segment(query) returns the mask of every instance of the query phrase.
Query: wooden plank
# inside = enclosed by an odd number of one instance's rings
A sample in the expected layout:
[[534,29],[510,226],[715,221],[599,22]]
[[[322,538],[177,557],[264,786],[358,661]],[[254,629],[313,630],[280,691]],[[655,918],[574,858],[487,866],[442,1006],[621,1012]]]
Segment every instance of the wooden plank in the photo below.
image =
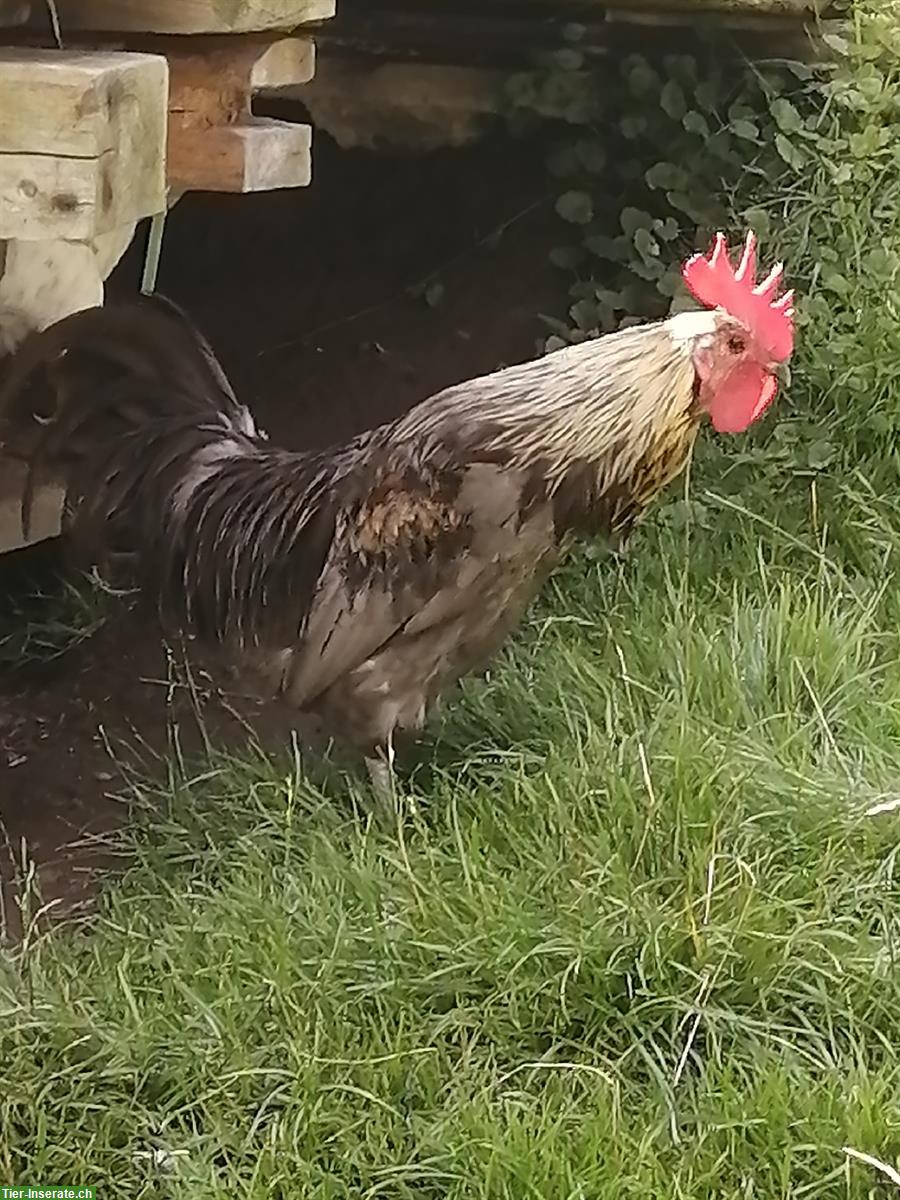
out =
[[177,190],[248,192],[308,185],[311,174],[309,125],[255,118],[251,113],[252,95],[262,87],[305,83],[314,73],[314,51],[309,39],[252,40],[191,39],[184,47],[169,49],[170,79],[168,150],[168,184]]
[[41,153],[93,158],[116,147],[125,109],[139,108],[159,112],[159,98],[165,97],[167,85],[165,61],[158,56],[110,51],[65,51],[20,47],[0,47],[0,152]]
[[247,118],[240,124],[199,127],[183,124],[183,119],[174,114],[170,126],[169,161],[170,185],[177,189],[244,193],[309,185],[311,177],[311,130],[309,126],[262,118]]
[[[112,200],[108,180],[112,162],[111,156],[104,156],[103,164],[92,158],[57,157],[47,154],[0,154],[0,239],[36,239],[51,238],[88,239],[95,233],[98,214],[105,198],[107,208]],[[101,177],[107,181],[106,190],[101,182]]]
[[25,465],[0,455],[0,555],[59,535],[64,496],[62,488],[59,484],[45,483],[36,487],[29,536],[24,538],[21,519],[21,503],[27,473]]
[[309,125],[293,124],[278,120],[260,117],[245,125],[236,127],[234,131],[244,144],[244,173],[241,191],[248,192],[308,186],[311,180],[311,143],[312,131]]
[[252,65],[250,73],[250,89],[254,91],[306,84],[313,78],[315,71],[315,43],[309,38],[286,38],[270,43]]
[[239,33],[269,30],[289,30],[308,22],[328,19],[335,14],[335,0],[56,0],[61,26],[71,31],[86,30],[172,34]]
[[170,81],[169,110],[205,114],[211,121],[228,120],[249,112],[253,94],[261,89],[308,83],[315,73],[315,45],[309,37],[277,37],[263,36],[234,39],[221,37],[199,37],[187,39],[160,39],[153,44],[168,56]]
[[420,151],[467,144],[482,132],[488,119],[504,111],[506,74],[481,68],[410,62],[374,62],[369,58],[323,53],[315,79],[301,89],[288,89],[275,93],[302,101],[315,127],[328,133],[342,148],[361,147],[376,149],[383,144]]
[[158,56],[112,52],[78,52],[0,47],[0,238],[89,238],[161,211],[165,204],[165,148],[168,84],[167,60]]

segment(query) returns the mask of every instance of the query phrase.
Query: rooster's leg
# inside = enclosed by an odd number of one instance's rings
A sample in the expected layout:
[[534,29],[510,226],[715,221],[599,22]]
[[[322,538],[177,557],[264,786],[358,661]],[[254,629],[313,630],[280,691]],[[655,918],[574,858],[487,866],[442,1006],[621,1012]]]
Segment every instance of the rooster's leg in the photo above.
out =
[[380,800],[393,810],[396,802],[395,777],[393,767],[395,754],[391,735],[389,735],[383,747],[379,747],[375,755],[366,757],[365,761],[373,789]]

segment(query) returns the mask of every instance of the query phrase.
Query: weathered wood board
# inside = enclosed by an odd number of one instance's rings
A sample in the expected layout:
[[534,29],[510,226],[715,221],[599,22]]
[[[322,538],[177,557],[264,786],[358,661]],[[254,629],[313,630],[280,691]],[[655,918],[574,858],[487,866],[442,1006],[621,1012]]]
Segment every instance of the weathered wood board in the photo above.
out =
[[173,187],[179,189],[188,187],[192,190],[245,193],[306,186],[311,180],[311,130],[309,126],[253,117],[245,123],[206,128],[200,132],[175,127],[169,169]]
[[165,204],[165,152],[168,76],[166,60],[158,56],[112,52],[86,52],[0,47],[0,239],[60,238],[86,239],[161,211]]
[[247,38],[186,38],[183,45],[168,47],[170,82],[167,171],[170,186],[176,190],[205,190],[243,193],[308,185],[311,177],[311,130],[309,125],[261,118],[251,114],[252,96],[261,89],[306,84],[315,74],[315,49],[309,38]]
[[331,18],[335,12],[335,0],[56,0],[61,27],[72,31],[85,30],[171,34],[242,33],[269,30],[290,30],[308,22]]
[[29,533],[27,540],[22,530],[21,507],[27,474],[25,465],[0,455],[0,553],[5,553],[59,535],[64,498],[61,486],[57,484],[43,484],[36,489]]

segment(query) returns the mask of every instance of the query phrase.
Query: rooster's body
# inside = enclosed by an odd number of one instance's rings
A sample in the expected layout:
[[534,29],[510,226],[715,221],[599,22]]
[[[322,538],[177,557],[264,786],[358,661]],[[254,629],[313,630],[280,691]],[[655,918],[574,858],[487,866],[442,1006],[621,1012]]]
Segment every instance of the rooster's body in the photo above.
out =
[[[444,390],[397,420],[331,450],[293,453],[273,447],[237,400],[205,341],[168,302],[143,300],[135,304],[77,314],[33,339],[17,357],[6,390],[7,428],[32,432],[16,435],[19,454],[65,473],[70,527],[108,547],[124,543],[135,552],[145,590],[159,601],[166,622],[224,648],[235,665],[262,676],[296,708],[317,713],[331,731],[362,749],[376,778],[384,779],[396,732],[420,730],[432,705],[460,676],[486,665],[570,542],[579,536],[626,535],[652,498],[685,464],[705,411],[702,349],[736,333],[731,317],[716,311],[693,312],[596,340]],[[37,382],[50,391],[51,411],[30,404]]]

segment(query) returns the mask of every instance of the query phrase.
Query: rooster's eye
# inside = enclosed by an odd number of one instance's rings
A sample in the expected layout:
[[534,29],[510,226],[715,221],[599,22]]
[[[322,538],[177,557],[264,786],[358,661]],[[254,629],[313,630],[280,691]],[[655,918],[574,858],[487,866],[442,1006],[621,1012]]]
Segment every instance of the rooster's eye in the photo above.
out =
[[730,353],[736,356],[742,354],[746,348],[746,344],[744,339],[738,335],[731,335],[728,339],[727,344],[727,348]]

